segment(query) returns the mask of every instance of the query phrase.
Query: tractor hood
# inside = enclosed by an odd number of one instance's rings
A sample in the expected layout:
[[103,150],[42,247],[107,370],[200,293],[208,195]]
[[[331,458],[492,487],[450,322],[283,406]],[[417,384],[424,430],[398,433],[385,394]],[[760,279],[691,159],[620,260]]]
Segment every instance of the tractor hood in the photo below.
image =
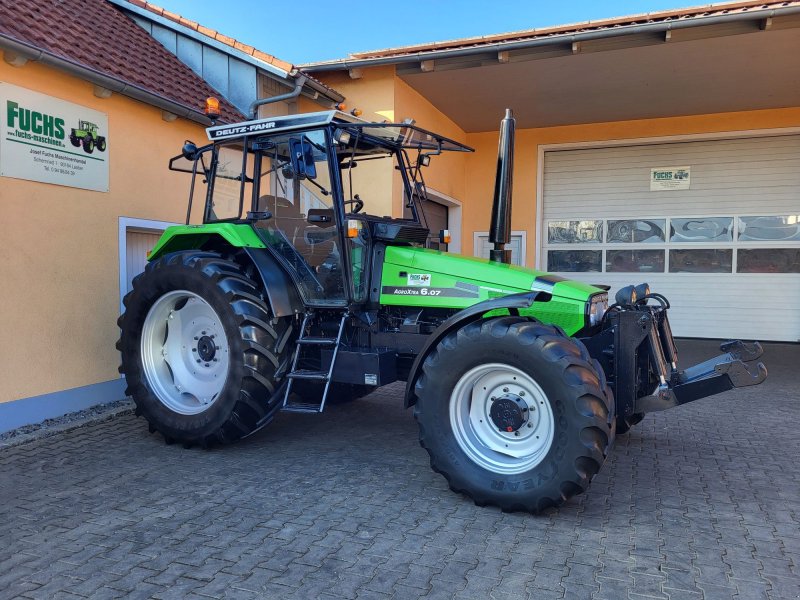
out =
[[[382,303],[393,303],[383,296],[401,296],[405,300],[426,296],[428,306],[432,296],[453,299],[444,303],[457,307],[463,307],[486,299],[523,291],[540,290],[561,298],[583,302],[603,290],[590,285],[522,267],[422,248],[389,246],[386,250],[383,278]],[[402,304],[416,304],[404,300]]]

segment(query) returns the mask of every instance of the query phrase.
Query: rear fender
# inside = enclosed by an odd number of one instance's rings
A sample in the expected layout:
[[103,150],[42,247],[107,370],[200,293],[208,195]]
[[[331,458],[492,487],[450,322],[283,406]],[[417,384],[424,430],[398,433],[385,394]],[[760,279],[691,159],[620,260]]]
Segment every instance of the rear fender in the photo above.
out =
[[250,259],[259,275],[274,317],[283,317],[298,314],[304,312],[304,305],[299,295],[294,282],[277,259],[273,257],[268,249],[243,248],[244,252]]
[[221,223],[197,226],[193,225],[174,226],[167,229],[149,255],[148,259],[152,261],[167,253],[184,250],[199,249],[227,252],[235,248],[241,250],[249,259],[257,273],[273,314],[277,318],[304,312],[304,306],[294,282],[287,272],[249,225]]
[[415,359],[408,376],[405,393],[404,406],[408,408],[416,403],[415,386],[426,357],[446,335],[472,322],[479,320],[488,312],[500,309],[508,309],[512,315],[519,315],[519,309],[529,308],[536,301],[548,301],[551,297],[550,293],[539,291],[527,292],[509,295],[480,302],[458,312],[453,315],[441,324],[428,339],[420,352]]

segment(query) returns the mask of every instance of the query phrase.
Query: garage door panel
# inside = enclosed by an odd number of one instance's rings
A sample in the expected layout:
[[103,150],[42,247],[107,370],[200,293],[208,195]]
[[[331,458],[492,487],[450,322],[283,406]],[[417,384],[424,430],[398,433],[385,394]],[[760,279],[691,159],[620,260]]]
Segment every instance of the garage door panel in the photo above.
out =
[[[576,239],[561,235],[548,241],[548,221],[603,221],[606,230],[611,219],[659,219],[669,232],[669,219],[700,219],[710,217],[771,216],[800,214],[800,135],[640,145],[546,152],[543,177],[544,183],[541,266],[547,268],[549,250],[606,251],[601,269],[611,250],[663,249],[667,254],[663,272],[604,272],[559,274],[591,283],[612,284],[612,295],[621,286],[648,281],[652,288],[668,296],[673,304],[672,323],[677,336],[797,341],[800,337],[800,275],[793,273],[669,273],[669,250],[698,248],[724,251],[702,268],[734,270],[739,251],[748,248],[800,248],[800,241],[738,241],[732,234],[704,242],[702,232],[695,242],[662,241],[614,244],[583,241],[596,239],[596,234],[578,231]],[[691,184],[688,190],[650,191],[650,168],[690,166]],[[596,263],[587,254],[571,263],[583,269]],[[717,265],[727,250],[729,263]],[[635,260],[644,260],[647,253],[637,253]],[[692,227],[708,227],[708,223]]]
[[[791,274],[773,275],[716,275],[712,277],[696,274],[678,281],[674,276],[639,273],[562,273],[561,275],[587,283],[610,285],[609,297],[611,303],[618,289],[631,284],[648,283],[652,291],[660,293],[667,297],[672,305],[670,319],[674,335],[682,337],[738,338],[768,341],[800,341],[800,311],[798,307],[800,295],[800,276]],[[780,293],[770,294],[770,289]]]
[[[776,187],[796,185],[798,178],[796,174],[787,172],[800,168],[800,162],[782,161],[782,165],[775,165],[774,161],[764,163],[764,167],[757,169],[750,169],[734,165],[724,168],[719,166],[715,169],[709,167],[703,172],[692,165],[693,180],[691,189],[681,191],[708,190],[724,188],[748,190],[755,176],[761,180],[767,177],[772,179],[766,185]],[[642,173],[642,169],[638,169],[631,173],[630,180],[620,182],[616,175],[598,175],[575,182],[566,181],[548,183],[548,189],[555,194],[582,190],[595,191],[599,184],[605,184],[615,191],[649,192],[649,167],[646,173]]]
[[[795,151],[800,143],[795,135],[786,136],[753,138],[733,140],[722,140],[668,143],[656,145],[647,145],[647,152],[643,154],[640,145],[574,150],[558,152],[559,156],[554,156],[552,162],[552,172],[557,173],[569,167],[584,166],[590,170],[597,170],[602,165],[617,162],[622,168],[632,165],[645,165],[652,159],[683,159],[688,158],[699,164],[715,164],[721,162],[748,162],[752,160],[767,160],[777,156],[780,159],[796,160],[787,154]],[[706,154],[713,144],[712,154]]]

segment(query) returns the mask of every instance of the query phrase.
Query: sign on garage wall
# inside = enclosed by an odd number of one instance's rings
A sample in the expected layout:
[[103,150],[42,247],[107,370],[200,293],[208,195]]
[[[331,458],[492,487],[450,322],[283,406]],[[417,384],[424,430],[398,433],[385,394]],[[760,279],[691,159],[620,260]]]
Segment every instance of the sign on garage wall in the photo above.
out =
[[651,169],[650,182],[650,191],[685,190],[690,188],[690,166],[682,167],[657,167]]
[[9,84],[0,84],[0,175],[10,177],[97,191],[107,192],[109,188],[109,152],[108,119],[106,114],[69,102]]

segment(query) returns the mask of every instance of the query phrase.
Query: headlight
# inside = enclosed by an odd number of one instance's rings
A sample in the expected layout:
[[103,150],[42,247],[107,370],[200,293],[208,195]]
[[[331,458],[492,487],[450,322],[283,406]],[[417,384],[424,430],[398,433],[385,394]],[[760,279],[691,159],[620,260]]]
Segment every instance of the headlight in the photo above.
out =
[[592,326],[599,324],[607,310],[608,306],[608,295],[605,293],[601,294],[598,294],[591,297],[589,309],[589,324]]
[[636,302],[637,298],[637,294],[635,286],[631,285],[624,287],[617,291],[615,298],[616,303],[622,306],[631,306]]

